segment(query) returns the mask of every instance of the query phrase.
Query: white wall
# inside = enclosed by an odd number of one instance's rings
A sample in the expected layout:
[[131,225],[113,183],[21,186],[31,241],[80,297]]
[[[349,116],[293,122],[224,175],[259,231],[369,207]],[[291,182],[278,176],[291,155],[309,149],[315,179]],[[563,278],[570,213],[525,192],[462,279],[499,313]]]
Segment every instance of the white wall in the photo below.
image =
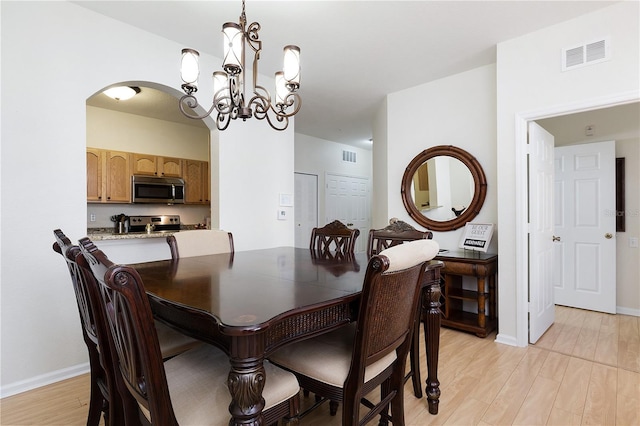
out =
[[[325,190],[326,186],[325,173],[367,178],[371,183],[372,171],[372,152],[367,150],[348,145],[325,140],[302,134],[296,134],[295,141],[295,172],[318,175],[318,216],[319,226],[323,226],[325,221]],[[342,161],[342,154],[343,150],[356,152],[356,163]]]
[[[524,346],[528,342],[526,305],[527,299],[525,235],[525,215],[526,181],[522,181],[524,132],[526,121],[587,109],[627,100],[637,100],[639,96],[639,51],[639,2],[620,2],[596,12],[499,44],[497,51],[497,135],[498,193],[500,204],[498,219],[500,232],[498,236],[500,285],[498,291],[500,327],[498,341]],[[608,37],[612,40],[612,56],[609,61],[565,72],[561,72],[561,49]]]
[[[235,251],[294,245],[294,233],[293,210],[287,215],[288,219],[283,221],[277,220],[277,211],[279,207],[279,194],[294,194],[294,141],[293,122],[285,132],[273,131],[265,121],[252,120],[245,122],[234,122],[222,135],[219,148],[220,163],[218,173],[220,197],[220,228],[233,233]],[[259,137],[252,136],[260,132]]]
[[[372,160],[374,173],[372,181],[372,229],[379,229],[389,225],[388,208],[388,195],[389,191],[388,172],[388,159],[387,155],[388,149],[387,106],[387,98],[385,98],[377,111],[373,125],[373,145]],[[392,191],[396,191],[396,186],[394,186]]]
[[132,114],[95,107],[87,106],[87,146],[90,147],[182,158],[205,161],[209,161],[209,129]]
[[[86,370],[86,349],[82,340],[77,310],[68,272],[61,258],[52,250],[53,230],[59,227],[74,241],[86,234],[86,99],[102,88],[116,82],[136,80],[154,82],[171,87],[179,85],[179,59],[182,46],[92,12],[68,2],[3,2],[1,8],[2,66],[2,126],[1,189],[2,221],[0,225],[1,307],[1,373],[2,397]],[[276,223],[275,212],[268,204],[284,191],[293,192],[293,127],[284,132],[275,132],[265,123],[233,122],[225,133],[212,132],[212,164],[221,164],[211,174],[230,172],[220,181],[222,189],[212,188],[212,208],[219,208],[221,226],[233,231],[238,250],[268,246],[293,245],[293,222]],[[204,70],[220,68],[220,59],[201,54],[200,63]],[[247,231],[256,224],[277,230],[263,237]],[[209,79],[202,79],[199,92],[206,100],[212,89]]]
[[[454,145],[467,151],[477,159],[484,170],[487,180],[487,193],[484,205],[473,222],[497,224],[496,159],[495,94],[495,65],[490,65],[438,80],[387,96],[387,134],[374,133],[374,141],[383,140],[387,143],[374,143],[374,159],[387,158],[387,212],[376,212],[376,226],[385,226],[392,216],[410,223],[418,229],[424,229],[410,218],[403,205],[400,193],[402,177],[406,167],[414,157],[426,149],[438,145]],[[457,248],[464,228],[454,231],[433,233],[442,248]],[[489,250],[495,253],[497,249],[497,235],[501,231],[498,223]]]

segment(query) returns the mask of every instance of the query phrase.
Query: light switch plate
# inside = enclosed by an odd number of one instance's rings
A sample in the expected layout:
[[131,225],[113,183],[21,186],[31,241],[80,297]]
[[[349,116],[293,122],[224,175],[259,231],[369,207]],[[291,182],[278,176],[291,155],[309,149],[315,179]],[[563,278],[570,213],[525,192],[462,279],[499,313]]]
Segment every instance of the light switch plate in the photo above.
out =
[[278,220],[286,220],[286,211],[283,209],[279,209],[277,215]]

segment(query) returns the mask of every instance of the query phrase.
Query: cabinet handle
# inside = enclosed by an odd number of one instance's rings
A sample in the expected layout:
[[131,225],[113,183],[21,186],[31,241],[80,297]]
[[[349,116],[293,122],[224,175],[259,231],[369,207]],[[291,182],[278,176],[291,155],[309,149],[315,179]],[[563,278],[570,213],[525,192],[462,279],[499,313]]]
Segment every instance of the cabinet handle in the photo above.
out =
[[552,239],[553,242],[557,241],[561,241],[561,237],[553,236]]

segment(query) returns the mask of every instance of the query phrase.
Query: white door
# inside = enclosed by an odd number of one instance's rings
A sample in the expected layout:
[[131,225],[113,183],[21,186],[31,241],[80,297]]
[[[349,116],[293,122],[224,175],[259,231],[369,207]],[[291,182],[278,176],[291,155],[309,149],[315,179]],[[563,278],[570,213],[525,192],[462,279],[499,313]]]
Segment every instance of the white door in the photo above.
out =
[[616,230],[615,203],[615,141],[602,142],[559,147],[555,148],[555,226],[554,233],[559,240],[554,244],[557,261],[554,272],[555,304],[609,313],[616,313],[616,251],[615,234]]
[[553,212],[554,137],[534,122],[529,122],[529,257],[529,341],[534,344],[553,323],[555,318],[553,275]]
[[294,173],[294,195],[295,237],[295,247],[302,248],[309,248],[311,233],[313,228],[318,226],[318,179],[317,175]]
[[366,251],[366,246],[370,224],[370,201],[369,180],[365,178],[339,175],[327,173],[325,177],[326,181],[325,224],[338,219],[350,228],[356,228],[360,230],[360,234],[356,241],[355,252],[361,252]]

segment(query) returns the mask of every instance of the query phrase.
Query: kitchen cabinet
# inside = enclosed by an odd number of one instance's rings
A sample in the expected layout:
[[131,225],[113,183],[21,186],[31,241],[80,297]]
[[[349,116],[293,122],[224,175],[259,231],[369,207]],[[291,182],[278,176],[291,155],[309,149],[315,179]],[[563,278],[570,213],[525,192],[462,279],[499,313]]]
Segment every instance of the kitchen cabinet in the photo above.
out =
[[129,203],[131,199],[130,166],[130,154],[126,152],[111,151],[107,150],[92,148],[87,148],[86,152],[87,170],[87,202],[116,203]]
[[137,175],[143,175],[165,177],[182,177],[182,164],[183,160],[179,158],[157,156],[148,154],[132,153],[132,174]]
[[86,153],[87,179],[87,202],[98,202],[102,201],[102,196],[104,191],[103,184],[104,163],[105,153],[103,150],[92,148],[87,148]]
[[185,165],[183,177],[185,181],[185,204],[209,204],[210,198],[210,179],[208,162],[195,160],[184,160]]
[[131,175],[140,175],[184,178],[186,185],[186,203],[208,205],[210,201],[210,178],[209,163],[205,161],[160,156],[147,154],[113,151],[106,149],[92,148],[88,147],[86,151],[87,173],[87,202],[94,203],[131,203]]
[[112,151],[107,151],[106,156],[106,202],[119,203],[127,203],[131,202],[131,190],[130,167],[130,157],[129,153]]
[[[443,300],[444,298],[442,325],[448,327],[475,333],[478,337],[485,337],[497,327],[496,295],[498,255],[465,250],[440,253],[434,259],[444,261],[444,266],[440,272],[444,282]],[[468,287],[463,286],[464,276],[473,277],[474,286]],[[464,301],[470,305],[465,310]],[[476,309],[471,309],[472,305]]]

